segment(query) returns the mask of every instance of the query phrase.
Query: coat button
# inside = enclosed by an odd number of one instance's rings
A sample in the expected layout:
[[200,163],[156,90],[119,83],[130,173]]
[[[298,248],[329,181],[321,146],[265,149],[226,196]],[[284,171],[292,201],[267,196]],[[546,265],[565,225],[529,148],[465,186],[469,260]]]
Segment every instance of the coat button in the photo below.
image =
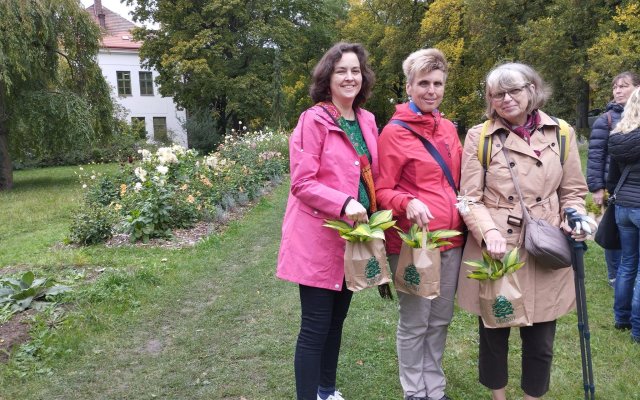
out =
[[501,146],[501,144],[497,143],[496,146],[498,148],[502,147]]
[[340,285],[339,284],[335,284],[335,288],[338,289],[340,288]]
[[317,210],[313,210],[313,214],[316,215],[318,214],[318,211]]
[[538,202],[540,202],[542,200],[541,197],[537,197],[536,200]]
[[359,166],[360,162],[359,164],[359,161],[355,161],[354,164],[354,165]]
[[513,231],[510,227],[508,230],[507,228],[507,233],[511,234],[512,232],[513,234]]
[[551,143],[551,146],[554,147],[555,147],[556,143]]
[[541,165],[542,167],[542,162],[541,161],[537,161],[536,164],[536,166],[540,167]]
[[513,161],[509,163],[510,167],[515,167],[516,163],[515,165],[515,161],[514,163]]
[[514,197],[512,196],[508,196],[508,200],[511,201],[513,201]]

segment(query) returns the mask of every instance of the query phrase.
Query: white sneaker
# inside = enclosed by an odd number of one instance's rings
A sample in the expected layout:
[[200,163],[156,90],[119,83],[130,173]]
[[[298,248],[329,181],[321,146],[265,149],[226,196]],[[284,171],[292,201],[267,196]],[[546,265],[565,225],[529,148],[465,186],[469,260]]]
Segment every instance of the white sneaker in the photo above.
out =
[[[329,400],[346,400],[341,396],[341,392],[340,392],[336,390],[333,395],[328,395],[330,396],[326,399]],[[321,400],[320,396],[318,394],[317,399],[317,400]]]

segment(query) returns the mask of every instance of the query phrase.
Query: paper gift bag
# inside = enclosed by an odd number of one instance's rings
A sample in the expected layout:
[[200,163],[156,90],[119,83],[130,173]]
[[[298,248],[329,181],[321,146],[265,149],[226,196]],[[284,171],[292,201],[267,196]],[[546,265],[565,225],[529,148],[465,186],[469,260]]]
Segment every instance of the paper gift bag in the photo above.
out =
[[525,312],[523,295],[516,275],[511,273],[497,280],[491,280],[489,279],[480,281],[480,289],[479,296],[481,315],[484,326],[488,328],[496,328],[511,327],[528,326],[532,325]]
[[426,245],[426,234],[423,230],[421,248],[412,248],[405,242],[403,242],[398,260],[398,264],[396,272],[394,276],[394,284],[397,291],[415,295],[429,299],[436,298],[440,293],[441,254],[438,248],[428,249]]
[[384,242],[382,239],[372,239],[374,240],[363,242],[346,242],[344,258],[345,279],[348,289],[354,292],[384,284],[391,281],[388,269],[388,264]]

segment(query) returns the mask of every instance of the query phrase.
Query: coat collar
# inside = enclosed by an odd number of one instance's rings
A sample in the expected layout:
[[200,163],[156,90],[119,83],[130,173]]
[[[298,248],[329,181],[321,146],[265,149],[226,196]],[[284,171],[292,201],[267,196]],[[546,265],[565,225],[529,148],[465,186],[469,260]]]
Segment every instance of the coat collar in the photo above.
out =
[[[536,159],[540,159],[533,149],[542,149],[551,145],[556,142],[555,135],[555,131],[558,125],[550,116],[539,110],[540,120],[540,124],[538,125],[537,132],[531,136],[531,145],[527,144],[523,139],[514,134],[509,134],[506,138],[504,145],[508,150],[517,152],[531,157]],[[507,127],[499,120],[494,120],[492,124],[489,126],[487,134],[496,134],[493,139],[500,141],[498,131],[502,130],[508,132]]]

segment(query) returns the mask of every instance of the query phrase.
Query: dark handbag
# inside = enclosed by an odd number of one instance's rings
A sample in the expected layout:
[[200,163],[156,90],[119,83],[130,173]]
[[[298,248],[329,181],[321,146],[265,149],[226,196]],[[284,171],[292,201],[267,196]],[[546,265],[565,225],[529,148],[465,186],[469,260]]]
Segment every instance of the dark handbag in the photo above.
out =
[[554,269],[566,268],[571,266],[571,249],[567,237],[560,228],[552,225],[544,219],[535,218],[531,216],[524,202],[517,178],[510,164],[508,156],[508,152],[504,144],[504,133],[499,137],[503,143],[502,149],[507,161],[514,185],[518,194],[522,209],[524,221],[523,229],[524,233],[524,247],[528,253],[532,256],[542,265]]
[[615,203],[616,195],[629,173],[630,167],[626,166],[613,193],[609,198],[606,209],[598,226],[594,239],[596,243],[605,249],[612,250],[621,249],[621,245],[618,227],[616,222],[615,213]]
[[619,232],[615,217],[615,202],[609,202],[607,207],[598,226],[594,239],[596,243],[605,249],[612,250],[616,250],[621,248]]

